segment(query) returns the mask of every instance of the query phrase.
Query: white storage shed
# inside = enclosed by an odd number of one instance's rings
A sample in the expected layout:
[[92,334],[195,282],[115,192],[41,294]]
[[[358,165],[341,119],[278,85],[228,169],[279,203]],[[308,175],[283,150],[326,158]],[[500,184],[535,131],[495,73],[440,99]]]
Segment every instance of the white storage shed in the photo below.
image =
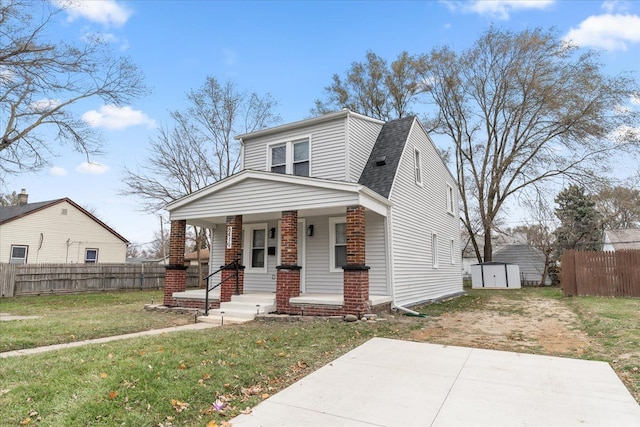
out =
[[487,288],[505,288],[516,289],[521,288],[519,266],[514,264],[510,264],[497,262],[488,262],[471,265],[472,288],[476,289]]

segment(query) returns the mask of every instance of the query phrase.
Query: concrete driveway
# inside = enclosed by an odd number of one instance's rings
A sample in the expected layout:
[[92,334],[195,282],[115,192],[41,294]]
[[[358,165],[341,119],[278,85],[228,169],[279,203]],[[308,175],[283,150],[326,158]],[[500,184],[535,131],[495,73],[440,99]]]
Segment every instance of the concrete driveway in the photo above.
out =
[[574,426],[640,426],[640,407],[607,363],[572,359],[375,338],[318,370],[256,406],[251,414],[239,416],[231,420],[233,427],[322,426],[362,427],[367,426]]

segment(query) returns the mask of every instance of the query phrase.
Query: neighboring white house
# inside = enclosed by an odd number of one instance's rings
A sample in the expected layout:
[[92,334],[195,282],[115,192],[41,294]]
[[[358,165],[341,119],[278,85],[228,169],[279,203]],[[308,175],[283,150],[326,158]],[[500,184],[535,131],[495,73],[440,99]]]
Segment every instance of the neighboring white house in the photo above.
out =
[[[414,116],[386,122],[344,110],[318,117],[238,136],[242,147],[242,171],[167,205],[173,228],[185,227],[177,222],[211,228],[213,236],[210,265],[219,266],[229,261],[229,251],[238,249],[244,269],[243,292],[277,292],[280,312],[296,312],[280,294],[282,270],[299,271],[292,296],[302,304],[305,295],[343,295],[347,307],[349,276],[367,276],[356,289],[359,294],[393,302],[396,306],[407,306],[460,294],[462,290],[461,259],[457,184],[425,130]],[[242,226],[241,248],[235,248],[233,238],[233,218],[240,218]],[[171,304],[171,297],[165,287],[165,304]],[[175,263],[178,271],[180,251],[175,251]],[[298,227],[283,227],[295,221]]]
[[0,263],[124,263],[126,258],[127,240],[94,216],[71,200],[66,198],[34,203],[27,203],[27,193],[23,190],[19,197],[19,204],[15,206],[0,207]]
[[618,229],[614,230],[605,230],[604,234],[603,251],[613,251],[635,249],[640,249],[640,229]]

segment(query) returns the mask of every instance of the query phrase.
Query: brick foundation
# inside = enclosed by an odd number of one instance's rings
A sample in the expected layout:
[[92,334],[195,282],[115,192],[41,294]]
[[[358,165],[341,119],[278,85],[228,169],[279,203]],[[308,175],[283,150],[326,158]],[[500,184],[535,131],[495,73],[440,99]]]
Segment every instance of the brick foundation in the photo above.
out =
[[300,296],[300,269],[278,268],[277,274],[276,293],[276,307],[278,313],[289,314],[296,314],[291,312],[291,308],[289,302],[290,298]]
[[[189,308],[198,309],[204,311],[205,309],[205,301],[201,299],[177,299],[174,306],[177,307]],[[216,309],[220,308],[220,301],[209,301],[209,309]]]
[[183,266],[181,270],[178,265],[174,268],[169,268],[172,266],[167,266],[165,273],[164,296],[163,301],[163,305],[171,307],[175,306],[175,301],[173,297],[173,292],[183,292],[186,288],[186,270]]

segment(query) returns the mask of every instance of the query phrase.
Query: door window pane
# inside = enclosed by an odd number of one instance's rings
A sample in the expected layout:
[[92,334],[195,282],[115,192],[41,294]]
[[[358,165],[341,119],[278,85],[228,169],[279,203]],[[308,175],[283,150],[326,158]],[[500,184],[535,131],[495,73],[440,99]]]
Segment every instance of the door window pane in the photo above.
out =
[[266,235],[264,229],[258,229],[253,231],[252,256],[251,265],[252,268],[264,268],[265,264],[265,257]]

